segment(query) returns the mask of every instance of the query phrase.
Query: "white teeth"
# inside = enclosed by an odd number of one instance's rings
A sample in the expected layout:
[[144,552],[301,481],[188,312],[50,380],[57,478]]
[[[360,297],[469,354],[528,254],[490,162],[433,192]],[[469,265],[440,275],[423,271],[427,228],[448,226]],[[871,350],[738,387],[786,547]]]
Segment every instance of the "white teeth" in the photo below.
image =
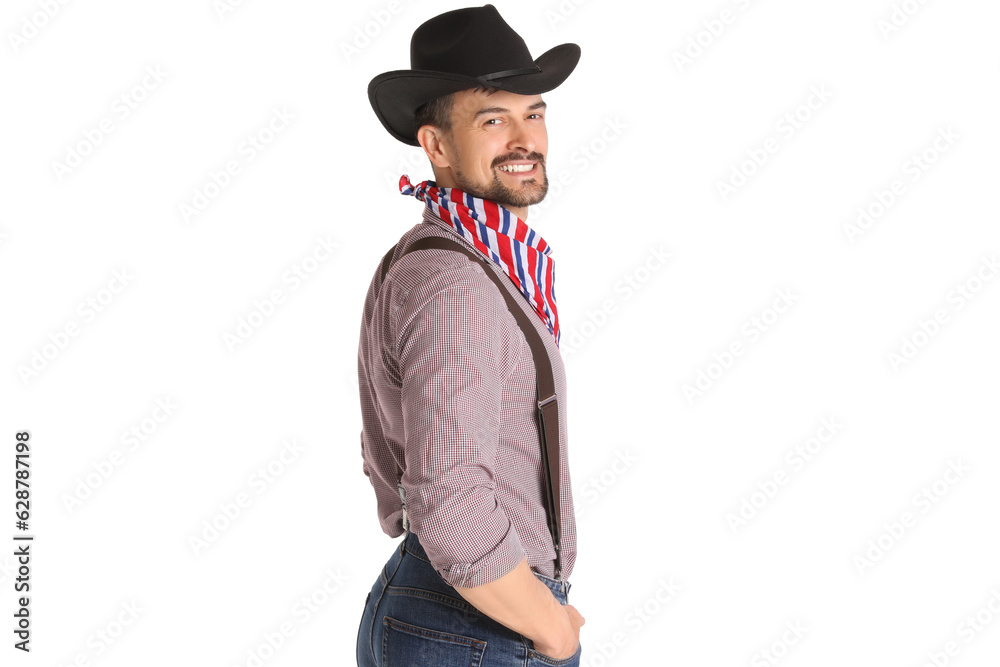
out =
[[504,171],[513,172],[524,172],[529,171],[535,166],[532,164],[528,165],[504,165],[499,168]]

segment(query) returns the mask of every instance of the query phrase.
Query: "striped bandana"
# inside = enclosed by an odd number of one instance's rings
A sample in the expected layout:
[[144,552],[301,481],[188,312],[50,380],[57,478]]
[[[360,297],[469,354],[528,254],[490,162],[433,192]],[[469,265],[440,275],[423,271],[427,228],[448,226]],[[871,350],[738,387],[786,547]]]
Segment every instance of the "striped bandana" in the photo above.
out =
[[550,256],[551,246],[522,220],[499,204],[473,196],[455,188],[439,187],[432,180],[424,181],[414,187],[406,175],[402,175],[399,182],[400,193],[422,199],[436,216],[448,224],[463,238],[472,242],[475,248],[505,271],[546,325],[558,346],[561,337],[554,288],[555,275],[554,261]]

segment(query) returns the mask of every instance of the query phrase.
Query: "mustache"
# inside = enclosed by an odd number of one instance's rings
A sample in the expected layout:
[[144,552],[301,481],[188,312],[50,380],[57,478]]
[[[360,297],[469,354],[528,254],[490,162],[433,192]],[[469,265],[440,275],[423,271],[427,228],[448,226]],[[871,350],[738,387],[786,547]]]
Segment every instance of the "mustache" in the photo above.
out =
[[499,156],[493,160],[491,167],[496,168],[508,162],[522,160],[528,160],[537,162],[544,167],[545,165],[545,156],[537,152],[533,152],[526,155],[515,153],[511,153],[504,156]]

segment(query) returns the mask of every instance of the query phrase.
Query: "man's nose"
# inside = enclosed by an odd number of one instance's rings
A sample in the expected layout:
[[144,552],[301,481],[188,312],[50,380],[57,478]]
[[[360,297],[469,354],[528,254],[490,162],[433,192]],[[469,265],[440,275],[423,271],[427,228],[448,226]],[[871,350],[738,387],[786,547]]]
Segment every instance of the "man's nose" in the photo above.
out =
[[514,121],[511,126],[512,130],[508,144],[508,148],[513,151],[518,151],[528,153],[533,152],[537,143],[537,138],[534,131],[527,122],[521,121]]

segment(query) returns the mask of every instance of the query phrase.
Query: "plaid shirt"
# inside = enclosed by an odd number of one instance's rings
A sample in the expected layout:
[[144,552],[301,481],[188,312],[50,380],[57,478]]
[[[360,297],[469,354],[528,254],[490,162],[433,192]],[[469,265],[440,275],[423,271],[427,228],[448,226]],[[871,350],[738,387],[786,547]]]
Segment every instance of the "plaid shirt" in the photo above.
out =
[[[404,533],[398,483],[402,476],[410,530],[417,534],[435,570],[451,586],[474,587],[493,581],[512,571],[523,556],[534,571],[553,578],[555,551],[547,525],[544,498],[544,472],[536,416],[535,366],[528,342],[486,270],[495,270],[539,332],[551,360],[559,406],[563,578],[569,580],[576,557],[576,533],[567,444],[566,380],[563,360],[551,334],[507,275],[491,261],[488,268],[455,251],[428,249],[414,252],[395,262],[383,286],[377,269],[366,296],[360,335],[358,370],[362,417],[361,446],[364,472],[374,487],[381,530],[393,538]],[[472,245],[425,208],[423,221],[402,235],[395,256],[414,241],[429,235],[445,236]]]

